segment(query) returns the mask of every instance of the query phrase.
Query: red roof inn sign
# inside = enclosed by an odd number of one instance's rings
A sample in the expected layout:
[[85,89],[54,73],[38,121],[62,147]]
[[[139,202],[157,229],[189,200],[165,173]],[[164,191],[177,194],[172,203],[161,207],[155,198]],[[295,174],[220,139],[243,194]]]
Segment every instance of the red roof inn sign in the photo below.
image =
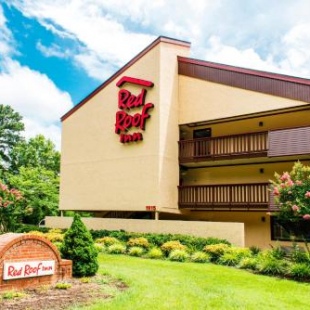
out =
[[43,261],[37,261],[15,262],[5,262],[3,270],[3,280],[10,280],[22,278],[35,277],[50,275],[53,275],[55,272],[55,260],[45,260]]
[[[125,143],[134,142],[143,140],[142,132],[138,131],[139,132],[127,133],[133,127],[145,131],[146,120],[150,117],[149,110],[154,107],[154,103],[145,103],[147,91],[144,87],[152,87],[154,86],[153,82],[148,81],[125,76],[124,76],[115,84],[119,87],[122,87],[125,83],[129,83],[137,85],[142,86],[141,90],[139,94],[132,94],[129,90],[122,88],[119,90],[118,97],[118,107],[120,110],[116,112],[115,127],[115,133],[120,135],[120,142]],[[141,113],[129,114],[130,111],[140,109]]]

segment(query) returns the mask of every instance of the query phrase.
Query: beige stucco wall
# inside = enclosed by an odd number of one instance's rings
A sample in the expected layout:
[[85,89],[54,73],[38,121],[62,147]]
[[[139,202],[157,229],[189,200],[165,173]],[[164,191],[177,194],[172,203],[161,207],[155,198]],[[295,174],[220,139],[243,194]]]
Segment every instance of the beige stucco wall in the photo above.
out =
[[179,120],[180,124],[212,120],[237,116],[278,109],[286,108],[301,105],[305,105],[306,103],[256,92],[228,86],[179,75],[179,92],[180,116]]
[[[89,218],[82,218],[83,221],[88,229],[101,230],[99,229],[114,230],[118,230],[122,229],[129,232],[156,233],[189,234],[190,235],[204,237],[215,237],[228,240],[234,245],[244,247],[244,223],[231,223],[188,221],[176,221],[164,220],[166,221],[123,219],[111,219]],[[72,222],[72,217],[46,217],[46,227],[55,228],[69,228]]]
[[[178,160],[177,148],[178,132],[178,100],[177,55],[187,56],[189,51],[188,47],[161,42],[139,59],[120,76],[108,85],[66,119],[62,124],[62,149],[60,199],[60,210],[145,210],[145,206],[155,206],[159,209],[168,206],[177,210]],[[118,88],[115,83],[123,76],[127,76],[152,81],[155,87],[147,89],[146,103],[150,102],[154,104],[154,108],[150,111],[151,117],[147,120],[142,142],[125,144],[119,143],[119,136],[114,133],[115,115],[118,110]],[[135,94],[139,94],[141,88],[135,85],[127,84],[123,87]],[[130,114],[137,113],[134,109]],[[138,131],[134,129],[128,133]]]

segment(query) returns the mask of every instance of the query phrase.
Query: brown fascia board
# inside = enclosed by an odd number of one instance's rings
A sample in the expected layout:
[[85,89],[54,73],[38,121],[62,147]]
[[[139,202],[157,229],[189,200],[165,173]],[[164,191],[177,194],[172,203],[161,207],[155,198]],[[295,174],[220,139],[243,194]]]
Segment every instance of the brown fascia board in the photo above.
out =
[[310,80],[291,76],[243,68],[194,59],[179,56],[178,59],[179,75],[182,75],[212,82],[225,85],[253,91],[295,100],[310,103]]
[[260,77],[264,77],[272,79],[281,80],[283,81],[296,83],[310,86],[310,79],[302,78],[286,75],[275,73],[245,68],[222,64],[190,58],[186,57],[178,56],[178,62],[181,63],[185,63],[206,67],[222,70],[239,73],[243,73],[243,74],[256,76]]
[[119,76],[126,70],[130,67],[156,46],[160,43],[167,43],[186,47],[190,47],[191,43],[189,42],[163,36],[160,36],[155,40],[137,55],[120,69],[107,80],[104,82],[91,93],[80,102],[76,105],[74,107],[61,117],[61,121],[63,122],[64,121],[71,115],[86,103],[99,92],[103,89]]

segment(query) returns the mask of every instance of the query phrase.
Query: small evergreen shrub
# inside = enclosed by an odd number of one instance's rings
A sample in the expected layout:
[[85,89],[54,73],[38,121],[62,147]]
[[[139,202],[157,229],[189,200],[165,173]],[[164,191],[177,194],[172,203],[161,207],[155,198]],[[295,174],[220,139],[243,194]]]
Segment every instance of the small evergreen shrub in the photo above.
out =
[[155,259],[159,259],[163,258],[164,255],[161,249],[156,247],[155,247],[151,249],[150,249],[146,255],[147,258]]
[[53,244],[56,246],[59,251],[61,251],[61,248],[63,244],[62,242],[54,242]]
[[168,256],[172,251],[177,250],[185,251],[186,250],[186,246],[185,246],[178,241],[168,241],[161,246],[161,250]]
[[52,229],[47,232],[49,233],[45,233],[44,236],[50,241],[54,243],[55,242],[63,242],[64,238],[64,233],[63,235],[62,230],[58,229]]
[[61,248],[61,253],[63,258],[72,260],[72,272],[74,276],[79,277],[90,276],[95,275],[99,267],[97,257],[98,253],[94,245],[94,242],[90,233],[82,221],[80,215],[76,213],[74,216],[72,224],[65,234],[63,244]]
[[126,248],[123,244],[119,243],[115,243],[117,244],[109,245],[111,246],[107,247],[107,252],[110,254],[125,254],[126,252]]
[[194,252],[191,256],[190,259],[192,262],[201,263],[205,263],[210,261],[210,255],[208,255],[208,254],[201,251],[196,251],[198,252]]
[[132,247],[141,247],[145,249],[149,248],[150,245],[147,239],[143,237],[138,237],[140,238],[130,238],[128,242],[127,241],[127,246]]
[[120,241],[114,237],[102,237],[104,238],[99,238],[95,240],[96,243],[103,244],[103,245],[108,247],[109,246],[115,244],[120,243]]
[[136,246],[129,248],[128,253],[131,256],[141,257],[144,253],[145,252],[144,248]]
[[310,265],[306,263],[295,263],[297,264],[292,264],[289,268],[288,272],[290,276],[291,276],[295,279],[301,280],[310,279]]
[[227,244],[223,243],[218,243],[220,244],[214,244],[208,245],[204,247],[203,251],[209,254],[212,262],[216,262],[223,254],[231,248],[231,246]]
[[98,253],[103,252],[104,248],[104,246],[102,244],[98,243],[94,243],[94,247],[95,247]]
[[186,261],[189,257],[189,254],[184,250],[176,249],[171,251],[168,258],[170,259],[168,260],[182,262]]
[[246,269],[255,271],[257,268],[258,261],[256,257],[246,257],[242,258],[238,266],[238,267],[242,269]]

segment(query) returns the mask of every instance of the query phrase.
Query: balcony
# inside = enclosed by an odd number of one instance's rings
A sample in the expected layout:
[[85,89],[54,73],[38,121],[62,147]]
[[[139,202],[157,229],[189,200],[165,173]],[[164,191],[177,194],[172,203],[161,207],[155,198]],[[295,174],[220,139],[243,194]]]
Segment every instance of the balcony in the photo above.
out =
[[302,159],[309,159],[310,151],[310,126],[291,128],[252,133],[216,137],[187,140],[183,140],[179,141],[179,162],[183,163],[216,160],[239,158],[264,157],[267,158],[297,155]]
[[184,163],[194,161],[216,160],[221,159],[243,158],[254,157],[266,157],[268,150],[268,132],[259,132],[257,133],[242,134],[236,135],[226,136],[196,139],[192,140],[183,140],[179,141],[179,159],[180,163]]
[[254,184],[243,184],[221,185],[206,185],[184,186],[179,186],[179,209],[185,209],[202,210],[206,211],[219,210],[228,211],[226,210],[243,211],[270,211],[271,197],[271,192],[269,191],[270,185],[269,183],[256,183]]

